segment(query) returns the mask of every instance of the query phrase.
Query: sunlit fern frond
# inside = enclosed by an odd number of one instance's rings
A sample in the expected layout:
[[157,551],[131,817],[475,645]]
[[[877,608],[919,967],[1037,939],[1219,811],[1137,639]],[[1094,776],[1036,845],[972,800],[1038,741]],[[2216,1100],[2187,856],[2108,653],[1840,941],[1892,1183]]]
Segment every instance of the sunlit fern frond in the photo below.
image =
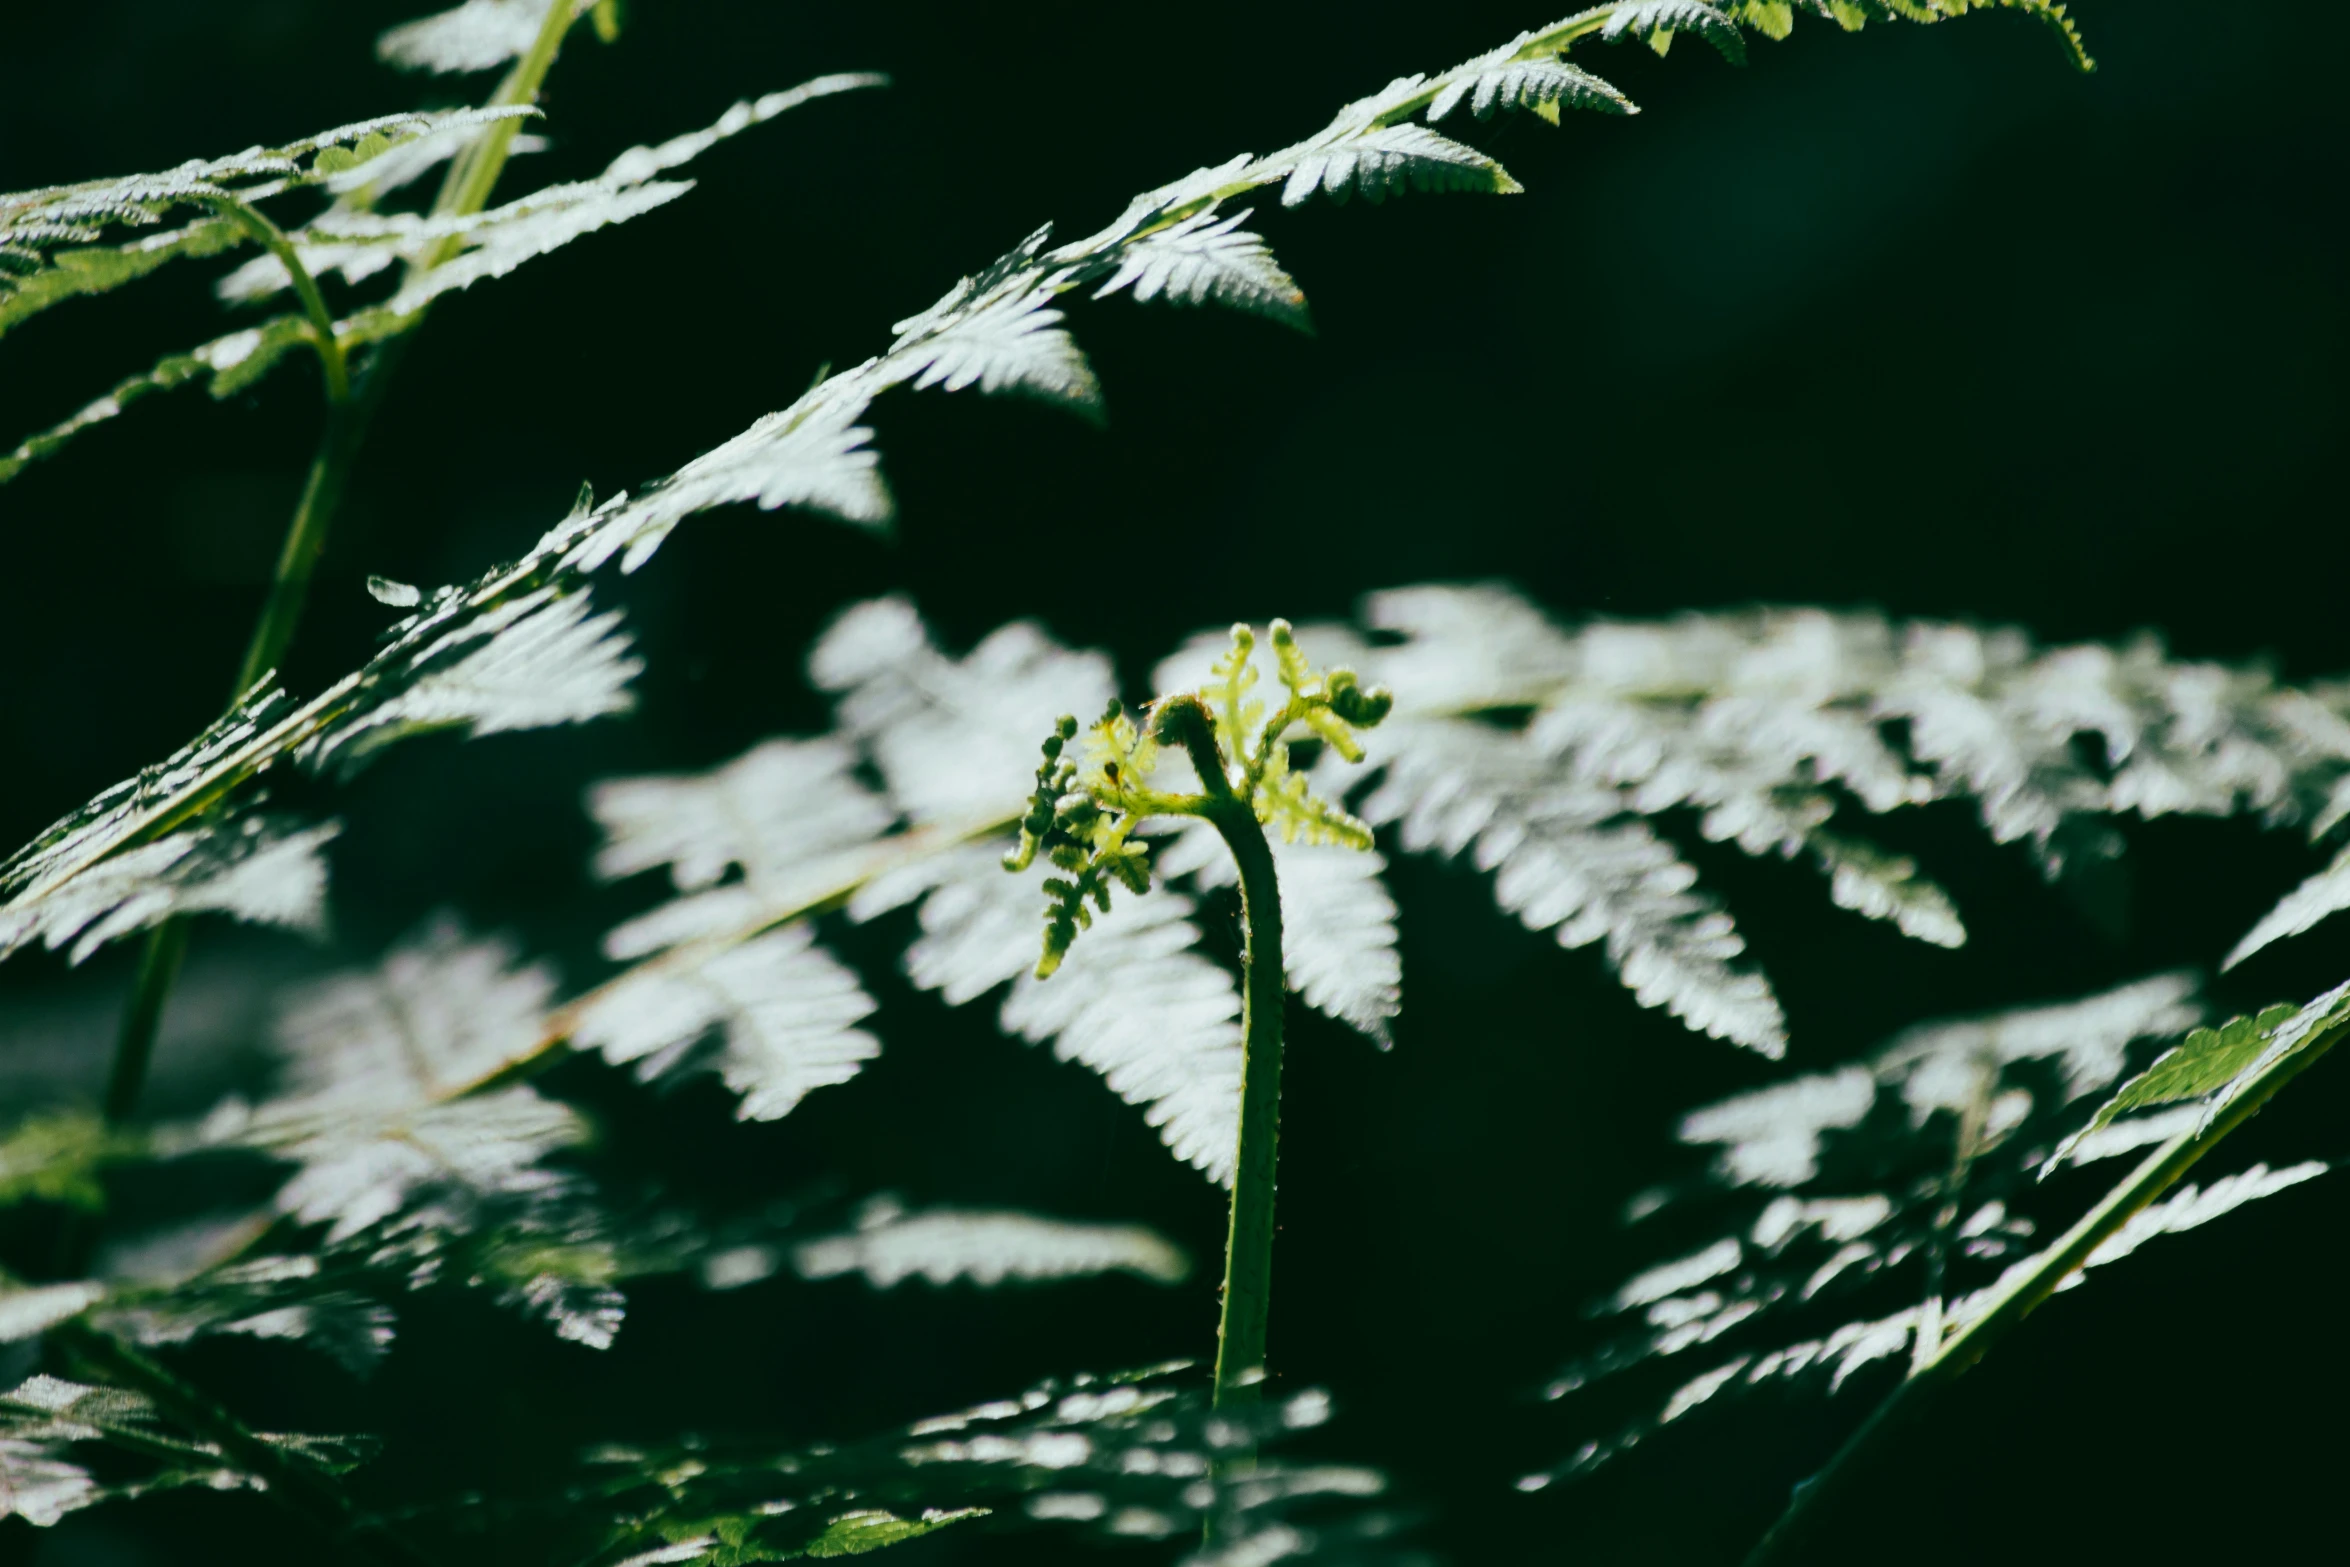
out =
[[1026,1213],[935,1208],[911,1212],[894,1199],[876,1198],[865,1205],[852,1229],[801,1243],[793,1251],[793,1267],[803,1279],[817,1280],[857,1274],[876,1288],[888,1289],[912,1277],[938,1286],[965,1280],[982,1285],[1094,1276],[1116,1271],[1161,1284],[1179,1283],[1189,1272],[1188,1258],[1156,1233],[1140,1226],[1075,1223]]
[[252,234],[228,216],[209,215],[175,229],[107,245],[95,243],[114,230],[149,228],[176,212],[254,203],[294,190],[360,176],[376,160],[427,142],[454,143],[476,134],[483,126],[536,112],[524,106],[395,114],[345,125],[290,143],[207,160],[191,160],[171,170],[0,194],[0,248],[12,261],[0,270],[0,334],[44,308],[133,282],[172,260],[212,255],[252,240]]
[[[2288,1050],[2340,1018],[2340,995],[2191,1036],[2188,1045],[2167,1054],[2095,1117],[2090,1111],[2128,1071],[2202,1016],[2191,978],[2168,974],[2075,1002],[1911,1028],[1864,1061],[1778,1083],[1686,1114],[1677,1131],[1682,1143],[1711,1153],[1704,1172],[1635,1199],[1630,1215],[1667,1253],[1601,1303],[1601,1314],[1627,1320],[1612,1340],[1566,1366],[1548,1393],[1606,1425],[1628,1399],[1633,1409],[1541,1480],[1580,1472],[1726,1394],[1813,1381],[1832,1392],[1873,1363],[1922,1355],[1987,1305],[2000,1281],[2100,1193],[2093,1177],[2045,1178],[2143,1149],[2176,1133],[2182,1112],[2201,1116],[2269,1045]],[[2184,1230],[2325,1171],[2319,1160],[2272,1171],[2262,1165],[2175,1193],[2089,1255],[2090,1268],[2114,1262],[2156,1235]]]
[[376,57],[396,69],[442,73],[465,73],[492,69],[524,54],[538,35],[553,0],[463,0],[458,6],[391,28],[377,38]]
[[[603,1567],[646,1560],[704,1564],[842,1554],[906,1540],[993,1511],[999,1524],[1114,1541],[1191,1541],[1211,1529],[1217,1548],[1193,1559],[1222,1566],[1308,1559],[1338,1567],[1400,1567],[1419,1558],[1385,1499],[1386,1481],[1375,1469],[1292,1457],[1284,1446],[1330,1420],[1330,1399],[1316,1390],[1217,1411],[1181,1365],[1122,1375],[1072,1377],[866,1440],[790,1452],[750,1450],[717,1455],[680,1446],[614,1446],[598,1450],[553,1529],[606,1532],[589,1560]],[[1246,1469],[1227,1460],[1238,1451],[1253,1455]]]

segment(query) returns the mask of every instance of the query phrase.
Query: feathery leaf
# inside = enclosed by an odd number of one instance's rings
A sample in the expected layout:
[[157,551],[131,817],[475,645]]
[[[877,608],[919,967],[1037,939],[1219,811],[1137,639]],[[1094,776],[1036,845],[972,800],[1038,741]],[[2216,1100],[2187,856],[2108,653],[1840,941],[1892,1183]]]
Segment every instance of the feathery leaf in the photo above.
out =
[[869,1202],[853,1230],[804,1243],[794,1250],[794,1266],[801,1277],[813,1280],[858,1273],[876,1288],[890,1288],[915,1275],[936,1286],[966,1280],[983,1286],[1124,1272],[1162,1285],[1180,1282],[1189,1272],[1188,1258],[1160,1236],[1139,1226],[1083,1224],[1020,1213],[935,1208],[912,1213],[891,1199]]
[[553,0],[465,0],[457,7],[389,29],[377,38],[376,57],[397,69],[443,73],[464,73],[490,69],[525,54],[538,34]]

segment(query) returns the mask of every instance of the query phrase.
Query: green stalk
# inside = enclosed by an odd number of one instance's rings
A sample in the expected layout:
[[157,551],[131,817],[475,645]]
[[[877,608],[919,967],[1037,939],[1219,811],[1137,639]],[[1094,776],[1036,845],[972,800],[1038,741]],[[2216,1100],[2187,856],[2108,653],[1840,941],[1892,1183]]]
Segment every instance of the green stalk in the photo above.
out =
[[[411,334],[423,323],[421,310],[401,334],[378,348],[355,390],[330,310],[293,244],[275,223],[245,203],[231,200],[215,204],[254,235],[287,269],[310,324],[325,382],[327,421],[278,559],[267,598],[238,671],[230,702],[241,700],[263,676],[279,667],[297,631],[313,576],[369,423]],[[104,1105],[107,1121],[119,1125],[134,1113],[147,1076],[165,1004],[186,953],[187,935],[183,921],[171,918],[148,936],[117,1038]],[[509,160],[516,121],[497,121],[455,157],[432,209],[437,215],[467,216],[482,210]],[[556,0],[531,46],[489,102],[493,108],[533,102],[580,7],[572,0]],[[410,270],[427,270],[453,256],[461,241],[452,235],[436,243]],[[68,1239],[68,1252],[83,1250],[87,1239]]]
[[1160,716],[1161,731],[1183,743],[1204,786],[1200,814],[1215,827],[1231,851],[1238,867],[1244,915],[1243,984],[1243,1060],[1240,1122],[1214,1378],[1214,1403],[1220,1407],[1257,1399],[1264,1376],[1276,1216],[1276,1185],[1285,998],[1282,920],[1276,871],[1270,847],[1248,797],[1232,791],[1207,711],[1194,699],[1167,703]]
[[2178,1180],[2209,1151],[2260,1110],[2285,1084],[2317,1062],[2346,1030],[2338,1027],[2259,1072],[2207,1128],[2183,1132],[2162,1145],[2039,1257],[2004,1283],[1988,1308],[1928,1354],[1814,1477],[1799,1486],[1789,1507],[1745,1559],[1745,1567],[1764,1567],[1808,1558],[1821,1515],[1833,1511],[1838,1500],[1860,1490],[1893,1460],[1882,1438],[1919,1417],[1938,1393],[1979,1360],[2000,1337],[2046,1299],[2105,1242]]

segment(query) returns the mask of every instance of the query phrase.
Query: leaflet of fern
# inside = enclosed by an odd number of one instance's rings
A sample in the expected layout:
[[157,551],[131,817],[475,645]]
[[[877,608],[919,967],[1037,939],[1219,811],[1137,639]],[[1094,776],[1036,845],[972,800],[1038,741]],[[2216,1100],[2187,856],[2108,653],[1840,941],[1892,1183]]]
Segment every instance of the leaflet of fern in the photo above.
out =
[[846,737],[872,755],[898,808],[917,825],[992,826],[1013,821],[1030,786],[1038,740],[1063,712],[1097,712],[1115,691],[1109,661],[1099,653],[1067,651],[1031,621],[1015,621],[990,634],[960,660],[939,652],[912,603],[896,596],[863,602],[843,612],[819,639],[808,658],[811,680],[836,697],[838,726]]
[[302,1167],[278,1195],[279,1207],[305,1222],[330,1222],[329,1242],[341,1241],[397,1213],[415,1194],[442,1185],[479,1193],[519,1192],[544,1183],[538,1159],[586,1134],[575,1113],[521,1085],[478,1097],[463,1097],[538,1049],[555,980],[542,965],[515,967],[516,952],[502,941],[475,942],[444,920],[390,951],[376,968],[326,979],[289,999],[277,1025],[277,1043],[289,1062],[289,1095],[249,1110],[232,1100],[202,1128],[204,1142],[261,1147]]
[[[1418,1559],[1399,1540],[1400,1521],[1381,1507],[1386,1480],[1373,1469],[1292,1459],[1280,1447],[1330,1419],[1330,1400],[1315,1390],[1235,1411],[1211,1411],[1205,1395],[1178,1366],[1104,1377],[1079,1376],[916,1424],[892,1435],[798,1452],[715,1455],[681,1465],[684,1447],[613,1447],[598,1451],[580,1499],[561,1521],[576,1528],[584,1510],[611,1520],[599,1563],[725,1562],[745,1549],[772,1556],[833,1554],[850,1520],[887,1541],[991,1510],[1113,1541],[1198,1539],[1205,1524],[1216,1544],[1188,1559],[1221,1567],[1283,1560],[1394,1565]],[[1246,1466],[1225,1461],[1239,1452],[1253,1455]]]
[[808,926],[794,923],[739,943],[648,963],[598,992],[575,1023],[574,1042],[617,1063],[635,1063],[639,1077],[648,1081],[682,1065],[695,1045],[715,1031],[725,1040],[717,1071],[741,1099],[739,1113],[743,1119],[775,1119],[789,1113],[813,1089],[849,1081],[881,1050],[877,1039],[854,1026],[876,1009],[851,972],[816,945]]
[[1179,1282],[1189,1273],[1189,1259],[1154,1232],[1137,1226],[1082,1224],[1024,1213],[935,1208],[911,1213],[894,1200],[878,1199],[866,1206],[853,1230],[800,1244],[792,1254],[798,1275],[811,1281],[859,1273],[874,1287],[888,1289],[913,1276],[939,1286],[965,1279],[984,1286],[1015,1280],[1027,1282],[1122,1272],[1163,1285]]
[[[176,1428],[140,1393],[37,1375],[0,1394],[0,1521],[14,1515],[42,1528],[55,1524],[68,1513],[102,1502],[191,1484],[222,1490],[263,1483],[224,1458],[219,1449]],[[331,1473],[346,1471],[364,1460],[373,1449],[366,1439],[263,1433],[259,1439],[297,1461]],[[113,1461],[100,1466],[91,1449],[102,1445],[115,1449]],[[123,1479],[122,1454],[143,1460]]]
[[553,0],[465,0],[457,7],[389,29],[377,38],[376,57],[398,69],[444,73],[463,73],[491,69],[525,53],[537,35]]
[[250,922],[313,930],[321,923],[326,875],[322,851],[341,831],[337,823],[309,826],[272,814],[246,813],[175,832],[106,860],[90,873],[42,886],[35,882],[0,906],[0,959],[37,940],[52,951],[70,945],[70,961],[78,964],[104,945],[179,916],[217,911]]
[[[652,180],[722,141],[819,97],[883,84],[872,74],[838,74],[735,105],[710,128],[623,152],[596,180],[553,186],[476,214],[377,213],[372,204],[390,184],[372,149],[395,146],[378,133],[368,143],[369,161],[318,168],[298,183],[322,183],[343,197],[312,222],[286,235],[307,271],[357,284],[401,262],[408,268],[393,296],[334,324],[336,337],[347,351],[397,335],[414,325],[422,311],[440,296],[501,276],[586,234],[639,217],[687,193],[692,183]],[[213,396],[227,397],[270,372],[290,349],[308,343],[314,328],[301,316],[286,316],[164,360],[64,422],[31,438],[0,462],[0,483],[150,391],[167,390],[208,372]],[[223,299],[241,301],[264,298],[290,287],[291,277],[278,257],[264,254],[231,272],[218,285]],[[434,121],[430,138],[400,142],[395,156],[413,160],[478,128],[484,115]],[[227,238],[188,241],[216,251],[251,236],[221,219]],[[290,188],[283,182],[239,196],[257,199]],[[422,267],[452,240],[459,252]],[[8,299],[0,296],[0,327],[5,327]],[[75,276],[95,276],[85,262]]]
[[[2052,1199],[2040,1186],[2043,1174],[2110,1158],[2144,1145],[2143,1136],[2083,1137],[2084,1103],[2200,1015],[2191,977],[2167,974],[2076,1002],[1910,1029],[1863,1063],[1798,1078],[1691,1113],[1678,1128],[1682,1142],[1715,1151],[1704,1179],[1643,1194],[1629,1217],[1687,1236],[1686,1214],[1728,1217],[1727,1233],[1632,1278],[1602,1308],[1638,1320],[1621,1337],[1568,1365],[1547,1392],[1561,1399],[1601,1381],[1638,1372],[1651,1411],[1534,1482],[1585,1469],[1722,1394],[1797,1377],[1822,1377],[1831,1391],[1872,1362],[1912,1354],[1988,1307],[2006,1268],[2028,1262],[2045,1213],[2057,1231],[2084,1202],[2073,1183]],[[2097,1265],[2116,1260],[2155,1235],[2178,1232],[2323,1171],[2306,1162],[2272,1174],[2262,1166],[2152,1207],[2092,1257]],[[1718,1363],[1700,1376],[1662,1382],[1652,1363],[1711,1349]],[[1872,1315],[1870,1301],[1905,1303]],[[1789,1336],[1825,1319],[1816,1336]]]

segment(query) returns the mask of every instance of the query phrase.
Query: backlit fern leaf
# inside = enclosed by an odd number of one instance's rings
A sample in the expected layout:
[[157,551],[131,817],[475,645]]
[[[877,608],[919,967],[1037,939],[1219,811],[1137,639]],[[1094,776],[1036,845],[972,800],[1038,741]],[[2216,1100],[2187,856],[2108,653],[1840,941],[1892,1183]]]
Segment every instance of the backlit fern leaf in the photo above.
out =
[[1161,297],[1178,304],[1218,303],[1304,326],[1307,322],[1304,296],[1290,276],[1279,267],[1261,237],[1239,226],[1252,214],[1246,209],[1220,216],[1208,210],[1132,241],[1120,255],[1118,270],[1092,296],[1098,299],[1130,287],[1138,302]]
[[[794,88],[736,104],[712,126],[653,145],[628,148],[597,179],[551,186],[481,212],[458,215],[377,212],[371,204],[383,187],[378,160],[412,156],[479,128],[483,115],[431,120],[431,134],[395,142],[372,131],[367,162],[313,169],[300,179],[346,193],[344,200],[285,237],[312,275],[361,282],[399,263],[408,268],[393,295],[335,323],[335,336],[346,352],[402,334],[435,299],[510,272],[575,240],[657,209],[691,190],[691,182],[654,180],[735,135],[820,97],[882,84],[878,75],[849,73],[820,77]],[[305,318],[288,314],[161,361],[0,460],[0,483],[149,392],[171,389],[207,373],[215,398],[233,395],[268,374],[289,351],[310,343],[314,328]],[[228,274],[218,285],[223,299],[253,301],[288,289],[291,276],[277,256],[265,253]],[[845,486],[838,480],[789,484],[770,460],[764,481],[724,497],[776,505],[839,497]],[[119,252],[73,251],[58,279],[111,277],[132,262],[98,258],[137,255],[142,270],[160,262],[134,245]],[[225,237],[205,238],[210,229],[190,229],[186,243],[218,250],[251,236],[222,218]],[[886,513],[887,502],[868,493],[831,509],[869,520]],[[290,188],[284,181],[248,194],[256,198]],[[823,470],[804,449],[793,455],[820,474]],[[0,294],[0,328],[6,325],[9,297]],[[756,427],[734,445],[759,444]],[[825,425],[819,419],[808,433],[821,441]]]
[[1642,1004],[1665,1007],[1698,1030],[1776,1056],[1786,1046],[1784,1013],[1763,977],[1732,966],[1745,947],[1728,914],[1695,888],[1697,873],[1610,789],[1561,785],[1526,741],[1470,722],[1446,720],[1400,726],[1377,754],[1386,769],[1361,807],[1370,822],[1397,822],[1406,848],[1455,854],[1471,852],[1480,868],[1496,873],[1495,899],[1534,930],[1555,930],[1560,944],[1571,948],[1602,941],[1610,961]]
[[1744,41],[1735,24],[1722,11],[1700,0],[1634,0],[1630,3],[1611,7],[1599,35],[1610,43],[1625,37],[1645,38],[1661,55],[1675,33],[1685,31],[1699,34],[1733,65],[1745,63]]
[[1062,712],[1098,712],[1114,690],[1109,661],[1096,652],[1071,652],[1030,621],[1016,621],[997,629],[959,660],[937,650],[912,603],[895,596],[857,604],[837,617],[809,654],[810,677],[819,688],[835,695],[842,735],[871,753],[898,808],[916,824],[993,825],[1016,818],[1034,770],[1036,741]]
[[904,380],[919,390],[936,386],[950,392],[974,387],[989,393],[1016,390],[1090,410],[1100,399],[1098,383],[1051,302],[1067,278],[1029,268],[1049,234],[1049,226],[1039,230],[977,279],[966,279],[930,310],[895,325],[898,337],[885,359],[892,380]]
[[490,69],[522,55],[538,34],[552,0],[464,0],[458,7],[388,29],[377,39],[376,57],[395,68],[443,73],[462,73]]
[[177,210],[265,200],[289,190],[317,185],[423,139],[463,139],[487,124],[536,112],[523,106],[390,115],[346,125],[280,147],[252,149],[223,158],[190,161],[171,170],[0,195],[0,252],[12,260],[0,269],[0,334],[34,313],[73,297],[102,292],[144,276],[170,260],[215,254],[252,236],[227,218],[207,217],[183,228],[106,247],[90,245],[114,228],[150,226]]
[[92,872],[45,887],[35,879],[18,889],[0,872],[0,888],[12,893],[0,907],[0,958],[36,940],[52,950],[69,947],[71,961],[79,963],[102,946],[175,917],[208,912],[223,913],[250,922],[313,930],[322,920],[326,874],[321,851],[341,831],[338,824],[307,825],[279,815],[249,812],[188,826],[109,859]]
[[[1603,1380],[1638,1376],[1650,1413],[1581,1447],[1553,1476],[1579,1472],[1725,1394],[1802,1378],[1835,1390],[1871,1364],[1915,1356],[1987,1306],[1999,1281],[2085,1205],[2078,1181],[2042,1187],[2042,1172],[2110,1159],[2172,1135],[2173,1116],[2094,1129],[2085,1108],[2159,1041],[2200,1017],[2191,979],[2171,974],[2073,1002],[1912,1028],[1860,1063],[1796,1078],[1688,1113],[1678,1128],[1681,1142],[1713,1153],[1706,1175],[1637,1198],[1631,1218],[1672,1233],[1670,1258],[1628,1280],[1601,1308],[1631,1320],[1617,1337],[1567,1366],[1548,1392],[1561,1400]],[[2324,1170],[2307,1162],[2272,1173],[2262,1167],[2175,1195],[2091,1254],[2088,1266],[2109,1264],[2156,1234],[2179,1232]],[[2311,1018],[2339,1018],[2339,994],[2308,1010]],[[1680,1366],[1711,1362],[1695,1377]]]
[[1176,1156],[1223,1184],[1230,1183],[1237,1137],[1240,1065],[1239,997],[1230,976],[1198,953],[1190,900],[1168,891],[1120,901],[1102,916],[1049,982],[1035,978],[1037,878],[1004,875],[1001,842],[980,842],[918,861],[870,883],[851,903],[851,915],[864,920],[919,897],[922,935],[907,952],[907,971],[916,984],[959,1006],[1011,982],[999,1019],[1005,1031],[1034,1042],[1052,1041],[1056,1054],[1099,1073],[1118,1096],[1141,1107]]
[[1488,118],[1496,108],[1525,109],[1557,124],[1561,105],[1623,114],[1638,113],[1637,108],[1614,86],[1559,59],[1519,59],[1514,44],[1496,52],[1489,65],[1473,64],[1457,70],[1429,103],[1424,116],[1431,123],[1444,119],[1465,101],[1479,120]]
[[764,1121],[788,1114],[815,1088],[846,1082],[881,1050],[873,1036],[854,1026],[875,1009],[851,972],[814,943],[809,927],[794,923],[708,952],[692,950],[657,957],[599,990],[577,1014],[573,1042],[620,1064],[634,1064],[640,1079],[651,1080],[693,1062],[692,1048],[714,1032],[724,1041],[713,1066],[739,1098],[741,1118]]
[[1416,125],[1381,126],[1349,136],[1297,158],[1288,175],[1280,198],[1284,207],[1297,207],[1321,190],[1340,202],[1357,193],[1374,204],[1407,190],[1509,194],[1523,189],[1495,161],[1478,151]]
[[388,952],[376,967],[323,980],[290,998],[280,1015],[276,1041],[289,1063],[289,1094],[250,1109],[232,1102],[205,1124],[203,1141],[263,1148],[302,1167],[279,1194],[280,1207],[302,1221],[330,1223],[329,1242],[349,1237],[396,1214],[416,1193],[441,1188],[487,1195],[536,1189],[549,1179],[536,1164],[549,1151],[581,1140],[586,1130],[573,1111],[520,1086],[467,1098],[538,1046],[555,979],[542,965],[516,967],[517,953],[504,941],[475,942],[446,920]]
[[[223,1455],[220,1448],[178,1427],[144,1393],[38,1375],[0,1393],[0,1522],[14,1516],[43,1528],[96,1503],[185,1486],[214,1489],[263,1488],[266,1482]],[[257,1433],[258,1440],[302,1465],[335,1474],[354,1467],[374,1450],[364,1438]],[[112,1448],[103,1461],[95,1453],[100,1448]]]
[[297,750],[298,758],[315,770],[352,773],[385,746],[418,734],[454,729],[476,736],[587,721],[631,709],[630,683],[642,668],[615,612],[593,614],[586,594],[565,595],[551,585],[507,600],[479,615],[458,617],[443,630],[426,621],[421,629],[438,635],[410,634],[394,645],[401,657],[377,660],[352,706],[326,720]]
[[938,1286],[964,1280],[983,1285],[1124,1272],[1159,1284],[1179,1283],[1190,1271],[1187,1257],[1154,1232],[1136,1226],[1071,1223],[1018,1212],[971,1211],[941,1208],[910,1212],[894,1200],[877,1199],[867,1204],[852,1230],[803,1243],[793,1250],[794,1266],[801,1277],[813,1280],[859,1273],[876,1288],[890,1288],[913,1276]]

